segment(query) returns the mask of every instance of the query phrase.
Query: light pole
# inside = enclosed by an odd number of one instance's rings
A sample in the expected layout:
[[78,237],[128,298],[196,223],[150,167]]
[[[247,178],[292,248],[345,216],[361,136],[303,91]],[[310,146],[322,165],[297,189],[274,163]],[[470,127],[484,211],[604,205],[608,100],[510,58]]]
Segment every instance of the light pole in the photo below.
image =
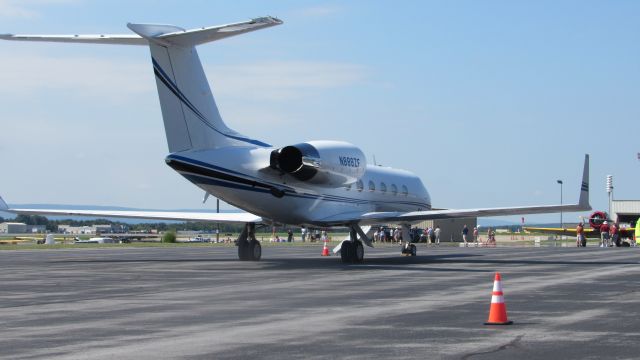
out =
[[[557,180],[557,183],[560,184],[560,204],[562,207],[563,203],[563,181],[561,180]],[[560,214],[560,220],[561,228],[564,229],[563,222],[563,213],[561,209]]]
[[606,190],[608,194],[609,206],[608,205],[609,209],[608,217],[611,217],[612,198],[613,188],[612,179],[612,175],[607,175],[606,180]]

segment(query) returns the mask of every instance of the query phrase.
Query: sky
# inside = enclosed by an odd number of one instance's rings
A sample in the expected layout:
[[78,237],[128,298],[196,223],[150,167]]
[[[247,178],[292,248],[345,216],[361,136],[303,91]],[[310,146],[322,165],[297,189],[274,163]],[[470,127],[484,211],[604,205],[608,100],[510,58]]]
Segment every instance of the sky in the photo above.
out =
[[[584,154],[591,154],[591,205],[596,209],[608,209],[605,175],[613,174],[615,199],[639,199],[640,67],[640,2],[636,1],[239,1],[180,1],[0,0],[0,33],[31,34],[129,33],[126,22],[161,23],[191,28],[229,23],[267,15],[278,16],[283,25],[200,46],[198,50],[226,125],[246,135],[280,146],[318,139],[344,140],[359,146],[371,162],[409,170],[419,175],[430,193],[434,208],[467,208],[554,204],[560,201],[559,179],[563,180],[563,203],[577,202]],[[0,193],[9,204],[81,204],[156,209],[214,209],[215,201],[201,204],[203,193],[164,164],[168,152],[148,49],[141,46],[58,44],[1,41],[0,50]],[[528,222],[557,221],[559,214],[526,217]],[[577,221],[578,214],[565,214],[564,221]]]

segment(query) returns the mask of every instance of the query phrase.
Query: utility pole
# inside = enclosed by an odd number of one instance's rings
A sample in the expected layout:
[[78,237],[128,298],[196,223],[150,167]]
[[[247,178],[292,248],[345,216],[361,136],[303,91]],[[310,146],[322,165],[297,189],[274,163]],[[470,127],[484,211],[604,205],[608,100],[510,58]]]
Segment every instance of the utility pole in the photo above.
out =
[[[557,183],[560,184],[560,204],[562,207],[563,203],[563,181],[561,180],[557,180]],[[560,214],[560,224],[562,229],[564,229],[563,222],[563,212],[561,209]]]

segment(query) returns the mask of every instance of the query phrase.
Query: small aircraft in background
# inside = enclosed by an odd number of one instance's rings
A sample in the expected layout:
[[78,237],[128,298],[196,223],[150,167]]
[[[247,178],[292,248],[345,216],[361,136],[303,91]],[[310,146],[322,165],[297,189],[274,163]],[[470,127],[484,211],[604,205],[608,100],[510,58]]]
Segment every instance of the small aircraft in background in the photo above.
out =
[[[589,216],[588,221],[589,227],[584,227],[584,232],[585,238],[595,238],[600,239],[601,234],[600,229],[604,222],[606,221],[610,224],[614,224],[615,220],[609,219],[608,213],[601,211],[595,211]],[[558,235],[564,235],[576,237],[577,235],[577,228],[567,228],[523,227],[523,230],[530,232]],[[618,232],[621,246],[629,246],[631,241],[634,237],[635,227],[620,227]]]

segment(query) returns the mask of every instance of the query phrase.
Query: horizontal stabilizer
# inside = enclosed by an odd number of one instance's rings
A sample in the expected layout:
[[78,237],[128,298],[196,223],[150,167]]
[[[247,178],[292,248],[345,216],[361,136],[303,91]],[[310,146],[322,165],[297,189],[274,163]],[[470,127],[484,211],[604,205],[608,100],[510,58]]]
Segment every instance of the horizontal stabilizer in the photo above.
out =
[[236,23],[187,30],[172,25],[150,24],[136,24],[130,23],[126,25],[138,35],[120,34],[72,35],[26,35],[0,34],[0,39],[8,40],[53,42],[102,44],[137,45],[146,45],[151,42],[164,46],[176,45],[186,47],[193,46],[273,26],[282,24],[281,20],[268,16]]
[[[166,25],[142,24],[135,24],[131,23],[127,24],[130,30],[150,41],[156,42],[164,46],[171,45],[176,45],[186,47],[194,46],[261,29],[282,24],[282,21],[273,17],[261,17],[248,21],[230,24],[187,30]],[[165,31],[170,28],[175,28],[171,31]]]
[[147,45],[148,41],[140,36],[134,35],[24,35],[4,34],[0,34],[0,39],[8,40],[25,41],[53,42],[72,43],[105,44],[128,45]]

